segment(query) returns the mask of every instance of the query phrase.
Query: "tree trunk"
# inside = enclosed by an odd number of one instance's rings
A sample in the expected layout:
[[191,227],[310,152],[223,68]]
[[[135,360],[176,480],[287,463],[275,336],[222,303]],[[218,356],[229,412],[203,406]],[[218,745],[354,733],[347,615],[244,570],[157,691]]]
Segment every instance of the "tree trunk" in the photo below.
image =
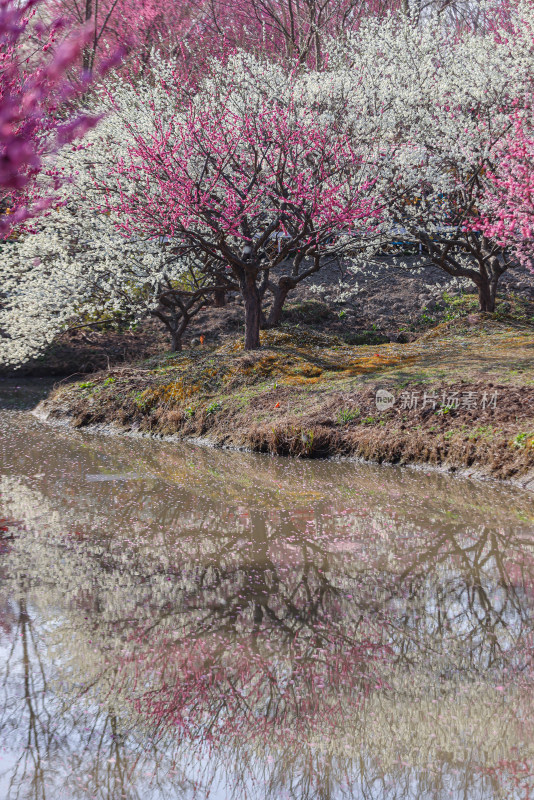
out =
[[[88,43],[83,49],[82,54],[82,68],[84,72],[90,72],[92,69],[92,60],[93,60],[91,48]],[[86,25],[91,20],[93,12],[93,5],[92,0],[86,0],[85,4],[85,8],[84,15]]]
[[226,293],[225,289],[216,289],[213,294],[213,303],[214,307],[218,308],[225,307],[226,303]]
[[182,349],[182,331],[171,331],[171,352],[180,352]]
[[273,290],[273,301],[265,327],[269,328],[276,327],[280,323],[283,307],[289,291],[294,287],[292,283],[281,278],[279,285]]
[[495,312],[495,307],[497,284],[497,280],[493,279],[483,278],[478,287],[479,303],[481,312]]
[[261,317],[261,299],[255,279],[254,275],[246,275],[241,284],[241,289],[244,301],[245,309],[245,350],[251,350],[260,348],[260,337],[259,337]]

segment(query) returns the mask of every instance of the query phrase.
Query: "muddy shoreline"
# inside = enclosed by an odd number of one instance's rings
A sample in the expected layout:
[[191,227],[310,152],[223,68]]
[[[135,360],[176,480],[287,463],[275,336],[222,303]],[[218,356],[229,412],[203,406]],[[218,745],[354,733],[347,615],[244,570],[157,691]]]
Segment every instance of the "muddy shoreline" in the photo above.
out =
[[[303,458],[352,458],[370,462],[429,467],[470,476],[505,481],[534,490],[534,328],[520,324],[481,318],[474,324],[452,323],[442,326],[413,343],[350,347],[333,338],[297,331],[268,333],[259,352],[243,353],[239,339],[220,348],[165,356],[97,373],[89,380],[58,385],[35,411],[42,419],[82,429],[201,441],[212,446]],[[377,405],[377,392],[387,392],[389,406]]]
[[[319,455],[315,454],[311,456],[301,455],[297,457],[319,458],[337,461],[379,465],[387,467],[400,466],[419,471],[429,471],[486,483],[493,483],[497,486],[508,485],[518,488],[530,493],[534,493],[534,466],[524,474],[509,478],[496,477],[491,470],[485,469],[480,465],[471,467],[457,466],[452,463],[436,463],[422,460],[406,461],[389,461],[379,456],[373,459],[352,453],[341,454],[333,451]],[[122,428],[111,422],[84,425],[82,429],[84,433],[105,436],[116,436],[140,439],[147,438],[164,442],[182,442],[206,448],[253,453],[257,455],[294,458],[297,456],[274,452],[266,448],[256,448],[245,444],[239,445],[215,440],[207,436],[182,436],[178,434],[166,434]],[[68,417],[59,418],[53,415],[40,404],[31,412],[40,422],[48,425],[79,430],[80,426],[73,424],[74,420]]]

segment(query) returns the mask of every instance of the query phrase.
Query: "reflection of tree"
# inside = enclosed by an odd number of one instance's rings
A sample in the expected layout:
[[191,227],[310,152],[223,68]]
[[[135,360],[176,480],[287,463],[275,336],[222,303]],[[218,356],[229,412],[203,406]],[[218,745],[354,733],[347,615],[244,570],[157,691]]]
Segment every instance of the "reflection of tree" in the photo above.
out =
[[[425,509],[394,509],[379,501],[367,509],[336,495],[305,508],[296,504],[269,508],[237,502],[202,501],[197,491],[166,489],[163,498],[156,484],[73,484],[64,495],[30,490],[22,480],[3,481],[7,511],[27,525],[15,539],[8,560],[10,574],[28,580],[26,604],[57,620],[40,631],[47,644],[46,662],[56,665],[52,687],[73,716],[88,708],[98,721],[93,732],[76,727],[81,753],[76,770],[98,776],[101,798],[142,796],[140,770],[148,757],[130,744],[137,739],[154,748],[155,774],[149,796],[160,798],[173,791],[165,778],[173,761],[183,797],[207,796],[222,774],[231,774],[235,797],[289,797],[438,798],[460,787],[468,798],[511,796],[502,765],[518,763],[519,742],[527,762],[533,757],[528,719],[532,710],[530,646],[534,571],[531,542],[521,525],[476,524],[463,512],[428,529]],[[99,531],[90,513],[95,502],[106,511],[107,529]],[[509,687],[509,673],[522,691]]]
[[[11,574],[7,580],[5,575],[0,607],[3,637],[0,641],[0,738],[4,755],[0,763],[0,795],[3,800],[55,800],[68,787],[69,797],[92,797],[104,800],[126,797],[130,800],[139,800],[147,796],[145,772],[165,760],[157,746],[140,746],[134,737],[124,732],[116,713],[107,705],[100,705],[88,699],[98,679],[104,679],[109,669],[105,667],[91,684],[62,685],[61,672],[50,650],[46,651],[45,644],[55,625],[55,619],[44,619],[31,597],[28,552],[20,560],[13,551],[8,559]],[[168,776],[160,781],[161,797],[174,797]],[[182,783],[185,798],[192,796],[191,781],[185,777]]]
[[[143,776],[148,770],[155,771],[154,765],[165,761],[157,747],[139,746],[133,737],[123,731],[116,714],[107,707],[100,708],[93,703],[86,703],[87,690],[72,687],[66,692],[59,689],[57,667],[43,651],[42,638],[48,633],[37,612],[29,606],[27,588],[19,586],[16,597],[11,603],[14,620],[11,645],[2,661],[0,688],[0,740],[12,756],[8,771],[0,766],[0,791],[3,800],[56,800],[68,786],[69,797],[92,797],[104,800],[126,797],[130,800],[139,800],[147,796],[147,783]],[[169,781],[168,765],[163,778],[159,780],[162,798],[173,797],[173,788]],[[192,796],[191,781],[184,777],[182,784],[185,798]]]
[[[524,662],[524,645],[532,629],[530,612],[533,583],[534,552],[532,538],[483,527],[477,531],[435,533],[429,541],[422,537],[414,537],[403,555],[403,567],[398,574],[396,598],[398,621],[391,631],[391,643],[400,662],[413,663],[424,653],[427,660],[431,652],[441,657],[444,669],[483,674],[492,669],[505,667],[517,670],[531,662]],[[436,586],[436,572],[440,580]]]
[[308,541],[301,546],[299,567],[281,568],[269,554],[270,540],[277,534],[252,513],[250,522],[256,534],[245,556],[232,564],[225,546],[221,559],[212,553],[200,568],[194,562],[172,574],[175,585],[172,604],[164,615],[154,610],[148,627],[137,630],[130,642],[133,652],[122,662],[134,665],[139,682],[148,673],[159,676],[151,691],[136,695],[136,706],[151,716],[158,727],[177,729],[204,739],[232,735],[298,738],[321,723],[325,734],[334,723],[336,712],[343,703],[358,706],[372,679],[373,686],[379,679],[373,666],[383,649],[369,620],[342,601],[342,591],[325,571],[319,547]]
[[24,596],[20,596],[18,600],[10,603],[14,621],[12,633],[12,644],[7,655],[2,683],[2,703],[0,711],[2,718],[11,721],[9,727],[14,729],[11,735],[21,736],[22,730],[18,723],[16,728],[13,713],[14,699],[8,690],[12,687],[15,656],[19,655],[19,674],[22,685],[22,695],[17,703],[19,713],[24,718],[25,741],[21,743],[23,748],[11,774],[9,787],[10,793],[18,784],[27,784],[27,796],[33,798],[45,798],[43,782],[43,749],[47,749],[50,726],[50,715],[46,699],[47,685],[42,660],[31,619],[27,610],[27,603]]

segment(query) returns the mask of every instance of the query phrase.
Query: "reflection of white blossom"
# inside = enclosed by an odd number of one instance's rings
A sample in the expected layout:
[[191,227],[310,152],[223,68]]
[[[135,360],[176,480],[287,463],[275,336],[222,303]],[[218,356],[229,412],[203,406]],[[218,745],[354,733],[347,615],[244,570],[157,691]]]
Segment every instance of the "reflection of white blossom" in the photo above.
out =
[[[76,697],[138,738],[150,737],[158,723],[160,756],[187,761],[192,744],[183,728],[178,731],[154,714],[153,699],[176,714],[174,690],[203,675],[202,657],[218,679],[202,691],[202,718],[189,713],[189,724],[215,718],[226,725],[220,706],[230,684],[254,707],[249,719],[241,708],[241,727],[216,744],[226,763],[253,766],[272,757],[277,764],[294,757],[295,730],[300,730],[298,768],[310,757],[316,768],[334,758],[347,770],[365,769],[368,775],[426,770],[445,776],[469,760],[483,770],[511,760],[518,743],[531,741],[524,728],[531,715],[532,697],[527,678],[530,597],[505,571],[521,564],[525,577],[532,572],[528,543],[496,530],[458,526],[430,533],[377,505],[372,514],[360,514],[331,515],[329,526],[311,531],[296,508],[298,524],[287,538],[280,537],[276,515],[259,532],[262,519],[244,505],[236,506],[235,528],[226,511],[220,519],[216,505],[182,507],[172,535],[148,534],[150,519],[139,516],[139,530],[128,529],[128,547],[111,512],[100,531],[91,524],[91,483],[77,490],[76,517],[61,496],[43,494],[17,478],[3,478],[1,489],[7,514],[22,523],[6,562],[14,585],[24,586],[29,603],[38,615],[48,660],[57,666],[50,684],[67,706]],[[255,727],[267,710],[270,690],[283,691],[290,679],[304,699],[318,691],[305,724],[286,707],[278,737],[275,716],[267,739]],[[342,656],[371,638],[381,647],[349,671],[335,689],[320,675],[336,652]],[[296,631],[319,664],[301,676],[295,670],[293,636]],[[516,689],[493,685],[503,666],[525,673]],[[310,616],[304,585],[311,598],[322,596],[319,628]],[[122,485],[121,504],[127,509],[137,494],[134,486]],[[255,635],[255,596],[263,597],[263,619]],[[271,687],[256,682],[264,668],[269,668]],[[329,643],[323,648],[313,641],[322,630]],[[285,598],[289,598],[299,613],[289,616]],[[275,624],[269,613],[284,620],[287,631]],[[521,752],[525,760],[533,756],[525,743]],[[248,666],[239,661],[247,652]]]

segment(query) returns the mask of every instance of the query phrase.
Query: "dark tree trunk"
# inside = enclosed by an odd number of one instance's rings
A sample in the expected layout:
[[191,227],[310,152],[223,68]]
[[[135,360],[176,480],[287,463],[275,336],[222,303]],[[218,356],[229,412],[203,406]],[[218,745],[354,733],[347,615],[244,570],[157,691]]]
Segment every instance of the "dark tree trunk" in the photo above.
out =
[[481,245],[481,250],[483,259],[479,266],[480,281],[477,281],[480,309],[483,312],[494,312],[496,300],[497,288],[500,277],[507,268],[506,263],[501,263],[501,259],[496,254],[491,252],[494,248],[491,242],[482,236]]
[[182,349],[182,331],[172,331],[171,334],[171,352],[180,352]]
[[294,288],[294,283],[290,280],[286,278],[282,278],[277,286],[272,288],[273,298],[273,302],[269,312],[265,327],[270,328],[278,326],[280,322],[284,304],[288,294],[291,289]]
[[225,307],[226,303],[226,293],[225,289],[216,289],[213,293],[213,303],[214,307],[218,308]]
[[184,313],[180,322],[175,318],[174,326],[170,328],[171,338],[171,350],[174,352],[180,352],[182,349],[182,337],[188,326],[191,318],[191,315],[186,312],[181,312]]
[[[90,72],[92,69],[92,62],[94,58],[90,45],[89,44],[84,47],[82,54],[82,69],[86,72]],[[86,25],[91,20],[93,12],[93,5],[92,0],[86,0],[84,14]]]
[[497,284],[497,279],[489,279],[484,277],[478,285],[478,290],[480,310],[482,312],[495,312],[495,307]]
[[245,350],[251,350],[260,348],[260,335],[259,337],[261,318],[261,297],[253,275],[247,274],[241,283],[241,289],[244,301],[245,309]]

